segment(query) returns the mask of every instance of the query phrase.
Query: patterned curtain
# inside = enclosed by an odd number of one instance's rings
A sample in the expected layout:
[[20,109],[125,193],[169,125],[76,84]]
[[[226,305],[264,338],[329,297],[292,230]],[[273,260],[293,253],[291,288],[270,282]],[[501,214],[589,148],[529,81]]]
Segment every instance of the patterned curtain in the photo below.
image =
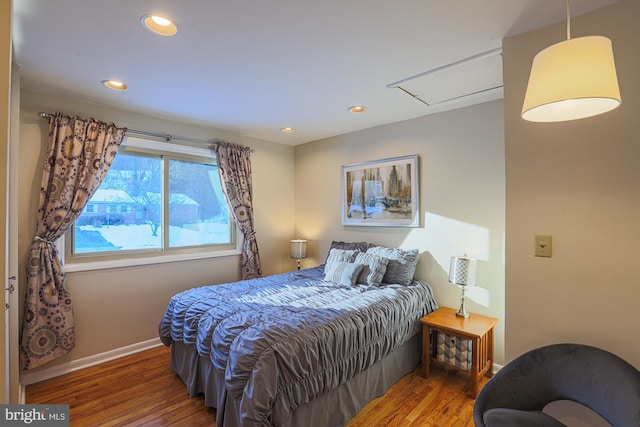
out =
[[27,262],[27,283],[21,341],[22,358],[21,362],[23,369],[32,369],[64,355],[72,350],[75,345],[75,336],[71,298],[67,286],[65,273],[56,247],[53,242],[62,236],[71,226],[99,186],[111,165],[127,129],[119,128],[112,124],[107,124],[90,119],[86,120],[57,113],[49,118],[49,147],[46,155],[41,185],[36,235],[30,247]]
[[252,172],[250,158],[251,148],[219,141],[215,141],[212,148],[215,152],[221,181],[223,185],[224,193],[233,215],[243,234],[242,261],[241,276],[243,280],[262,276],[257,242],[255,236],[252,201]]

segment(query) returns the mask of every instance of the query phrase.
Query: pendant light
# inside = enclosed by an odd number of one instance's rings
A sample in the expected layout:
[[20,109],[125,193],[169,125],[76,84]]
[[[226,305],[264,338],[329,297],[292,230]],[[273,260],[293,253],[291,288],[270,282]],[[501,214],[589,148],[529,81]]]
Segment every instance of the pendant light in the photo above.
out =
[[537,54],[534,58],[522,110],[522,119],[535,122],[553,122],[573,120],[594,116],[616,109],[621,102],[611,42],[608,38],[601,36],[590,36],[571,39],[570,30],[570,0],[567,0],[567,40],[548,47]]

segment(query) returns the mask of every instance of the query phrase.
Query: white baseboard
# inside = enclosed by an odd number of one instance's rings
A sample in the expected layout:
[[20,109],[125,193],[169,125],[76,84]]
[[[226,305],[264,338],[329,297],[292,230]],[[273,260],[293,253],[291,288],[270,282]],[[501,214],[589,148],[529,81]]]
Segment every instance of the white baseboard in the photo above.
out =
[[500,369],[504,366],[496,363],[493,363],[493,372],[494,374],[500,370]]
[[21,377],[21,385],[24,386],[42,381],[85,368],[109,361],[132,354],[153,348],[163,345],[159,338],[156,338],[146,341],[133,344],[76,360],[70,362],[31,372],[24,372]]

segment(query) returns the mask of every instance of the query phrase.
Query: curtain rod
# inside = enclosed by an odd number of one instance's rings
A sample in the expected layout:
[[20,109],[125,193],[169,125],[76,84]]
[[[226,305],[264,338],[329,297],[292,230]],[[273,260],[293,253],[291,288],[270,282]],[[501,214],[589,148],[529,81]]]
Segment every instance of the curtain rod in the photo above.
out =
[[[126,135],[133,136],[149,137],[155,139],[170,143],[179,141],[194,144],[211,146],[213,142],[199,139],[174,135],[131,129],[127,128]],[[49,118],[53,117],[53,114],[41,112],[39,114],[41,118]],[[253,154],[256,149],[251,148],[250,150]]]

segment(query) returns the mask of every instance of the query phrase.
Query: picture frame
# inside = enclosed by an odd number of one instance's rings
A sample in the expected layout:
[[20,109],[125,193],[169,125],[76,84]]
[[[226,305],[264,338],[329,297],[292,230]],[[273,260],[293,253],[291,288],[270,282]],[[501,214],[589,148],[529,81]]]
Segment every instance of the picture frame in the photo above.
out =
[[342,177],[341,181],[342,193],[342,225],[351,226],[372,226],[419,227],[420,223],[419,206],[419,187],[418,154],[351,164],[342,166]]

